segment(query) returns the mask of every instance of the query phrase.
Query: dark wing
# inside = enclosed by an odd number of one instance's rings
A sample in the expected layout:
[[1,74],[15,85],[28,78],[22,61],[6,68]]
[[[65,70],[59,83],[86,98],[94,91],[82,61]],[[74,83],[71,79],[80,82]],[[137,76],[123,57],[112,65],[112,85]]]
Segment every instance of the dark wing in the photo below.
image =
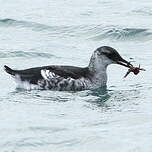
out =
[[28,81],[33,84],[37,84],[38,80],[43,79],[40,72],[41,71],[41,67],[33,68],[22,70],[14,70],[9,67],[5,65],[4,68],[5,71],[9,74],[15,77],[17,74],[21,80],[24,81]]
[[78,79],[82,77],[87,77],[87,76],[89,72],[88,68],[83,68],[71,66],[49,66],[43,69],[48,70],[50,71],[48,72],[51,72],[55,74],[64,78],[66,78],[70,77],[74,79]]
[[83,68],[71,66],[55,66],[51,65],[53,66],[48,66],[32,68],[23,70],[14,70],[8,67],[9,66],[4,66],[5,71],[10,74],[14,76],[17,75],[19,75],[21,80],[24,81],[28,81],[33,84],[37,84],[38,80],[40,80],[44,78],[41,73],[42,73],[43,70],[46,70],[55,75],[58,76],[65,78],[66,78],[70,77],[74,79],[78,79],[82,77],[87,77],[89,73],[89,72],[88,68]]

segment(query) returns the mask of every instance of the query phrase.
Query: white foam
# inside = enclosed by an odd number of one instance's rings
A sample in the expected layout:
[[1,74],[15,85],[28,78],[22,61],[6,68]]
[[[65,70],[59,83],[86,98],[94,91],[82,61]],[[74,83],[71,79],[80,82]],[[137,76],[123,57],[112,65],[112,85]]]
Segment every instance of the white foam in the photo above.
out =
[[27,90],[40,89],[40,86],[32,84],[31,84],[27,81],[23,81],[21,80],[19,75],[16,75],[15,77],[15,81],[17,85],[17,88],[19,88]]

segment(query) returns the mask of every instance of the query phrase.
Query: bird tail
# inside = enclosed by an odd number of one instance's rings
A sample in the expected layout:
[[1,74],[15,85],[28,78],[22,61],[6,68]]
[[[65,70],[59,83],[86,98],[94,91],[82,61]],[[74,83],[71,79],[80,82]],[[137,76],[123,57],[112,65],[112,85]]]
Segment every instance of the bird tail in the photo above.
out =
[[14,70],[9,67],[5,65],[4,64],[4,69],[7,73],[11,75],[15,75],[16,74],[15,70]]

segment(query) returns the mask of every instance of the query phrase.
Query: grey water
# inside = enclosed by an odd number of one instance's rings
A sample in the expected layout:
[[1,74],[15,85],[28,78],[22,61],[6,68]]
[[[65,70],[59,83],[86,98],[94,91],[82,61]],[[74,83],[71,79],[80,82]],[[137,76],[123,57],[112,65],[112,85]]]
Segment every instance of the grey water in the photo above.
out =
[[[82,0],[73,1],[67,0],[15,0],[11,1],[7,0],[0,0],[0,103],[0,152],[100,152],[152,152],[152,50],[152,0],[136,0],[132,1],[126,0]],[[108,67],[108,81],[107,88],[101,88],[94,90],[89,90],[78,92],[68,92],[29,90],[17,89],[14,81],[3,69],[4,64],[16,69],[20,69],[53,64],[64,65],[87,66],[92,53],[96,48],[103,45],[107,45],[115,48],[126,60],[130,60],[136,66],[140,65],[147,70],[136,76],[131,74],[125,79],[122,77],[126,74],[127,69],[117,65],[112,65]]]

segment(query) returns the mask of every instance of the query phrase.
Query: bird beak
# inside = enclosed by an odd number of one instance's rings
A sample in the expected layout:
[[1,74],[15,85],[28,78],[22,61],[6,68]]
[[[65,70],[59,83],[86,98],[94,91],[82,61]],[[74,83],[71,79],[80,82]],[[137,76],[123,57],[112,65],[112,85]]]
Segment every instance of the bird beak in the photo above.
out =
[[125,60],[122,58],[118,60],[117,63],[117,64],[121,64],[120,65],[130,68],[134,66],[129,62]]

